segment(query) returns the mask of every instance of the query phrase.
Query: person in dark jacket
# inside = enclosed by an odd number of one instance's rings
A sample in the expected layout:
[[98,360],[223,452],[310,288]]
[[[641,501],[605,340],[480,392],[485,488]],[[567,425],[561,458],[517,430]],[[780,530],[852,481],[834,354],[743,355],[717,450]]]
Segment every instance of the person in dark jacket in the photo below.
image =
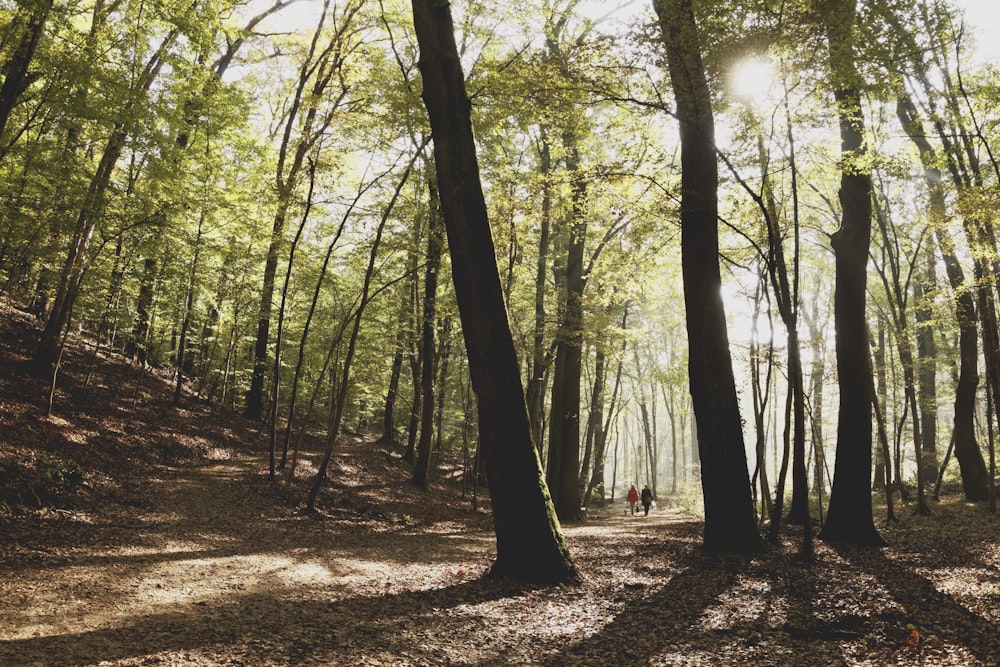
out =
[[641,502],[643,506],[644,510],[644,515],[647,517],[653,500],[653,495],[647,483],[643,489],[641,493]]

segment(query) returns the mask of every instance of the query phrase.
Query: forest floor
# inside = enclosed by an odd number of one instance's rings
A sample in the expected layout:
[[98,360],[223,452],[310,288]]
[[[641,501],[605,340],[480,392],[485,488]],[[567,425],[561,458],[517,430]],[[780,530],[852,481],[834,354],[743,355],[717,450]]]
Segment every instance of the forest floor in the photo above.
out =
[[444,463],[428,495],[410,486],[407,466],[364,435],[338,445],[316,515],[301,511],[316,455],[305,455],[290,483],[267,481],[266,437],[251,424],[188,396],[182,408],[173,407],[167,379],[97,354],[89,385],[92,350],[74,346],[67,356],[50,416],[45,416],[48,386],[26,373],[34,326],[15,310],[0,315],[0,665],[47,667],[83,665],[888,665],[994,665],[1000,663],[1000,523],[981,508],[950,499],[935,505],[932,517],[916,517],[904,506],[900,523],[879,526],[890,546],[879,551],[817,544],[814,563],[797,560],[794,528],[763,556],[716,557],[701,552],[699,520],[662,507],[647,516],[626,516],[620,506],[592,513],[587,522],[564,527],[571,552],[585,579],[575,587],[535,587],[483,580],[495,551],[487,502],[475,510]]

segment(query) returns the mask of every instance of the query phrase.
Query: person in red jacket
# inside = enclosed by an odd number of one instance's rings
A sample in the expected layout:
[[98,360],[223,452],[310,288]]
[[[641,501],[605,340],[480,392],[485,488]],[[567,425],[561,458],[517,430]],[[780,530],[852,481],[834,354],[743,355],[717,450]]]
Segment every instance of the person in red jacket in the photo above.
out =
[[635,515],[638,501],[639,501],[639,494],[634,485],[632,485],[629,490],[627,497],[627,501],[632,515]]

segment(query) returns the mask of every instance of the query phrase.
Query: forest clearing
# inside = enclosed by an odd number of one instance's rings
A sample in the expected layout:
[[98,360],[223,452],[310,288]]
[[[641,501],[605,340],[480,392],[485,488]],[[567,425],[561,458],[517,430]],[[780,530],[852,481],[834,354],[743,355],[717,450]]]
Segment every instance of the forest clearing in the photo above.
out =
[[[4,319],[0,358],[0,460],[4,498],[0,520],[0,665],[44,667],[96,665],[725,665],[993,665],[1000,661],[1000,549],[997,519],[951,495],[935,505],[935,515],[921,518],[900,507],[900,522],[879,526],[891,546],[883,550],[817,545],[815,563],[800,562],[791,526],[779,545],[758,556],[715,556],[702,550],[700,519],[668,507],[655,507],[648,517],[624,515],[622,499],[578,524],[564,526],[568,547],[584,578],[578,586],[543,587],[483,579],[496,552],[486,497],[475,511],[446,464],[439,466],[428,495],[411,483],[409,470],[374,441],[356,436],[338,448],[318,514],[302,512],[303,489],[316,467],[306,465],[290,488],[267,481],[266,439],[253,422],[192,400],[183,410],[172,406],[168,382],[117,360],[103,360],[85,388],[86,350],[71,348],[52,417],[43,417],[43,385],[26,374],[29,332],[22,320]],[[32,507],[31,496],[43,496],[42,507]],[[25,504],[13,503],[19,489]]]

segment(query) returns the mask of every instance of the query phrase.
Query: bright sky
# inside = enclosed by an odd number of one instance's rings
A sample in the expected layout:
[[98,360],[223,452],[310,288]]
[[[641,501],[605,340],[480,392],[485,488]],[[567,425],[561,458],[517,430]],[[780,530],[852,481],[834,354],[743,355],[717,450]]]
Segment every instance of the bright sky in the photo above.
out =
[[1000,60],[1000,0],[953,0],[956,6],[965,10],[967,27],[972,32],[976,42],[980,56],[985,60],[991,60],[995,62]]

